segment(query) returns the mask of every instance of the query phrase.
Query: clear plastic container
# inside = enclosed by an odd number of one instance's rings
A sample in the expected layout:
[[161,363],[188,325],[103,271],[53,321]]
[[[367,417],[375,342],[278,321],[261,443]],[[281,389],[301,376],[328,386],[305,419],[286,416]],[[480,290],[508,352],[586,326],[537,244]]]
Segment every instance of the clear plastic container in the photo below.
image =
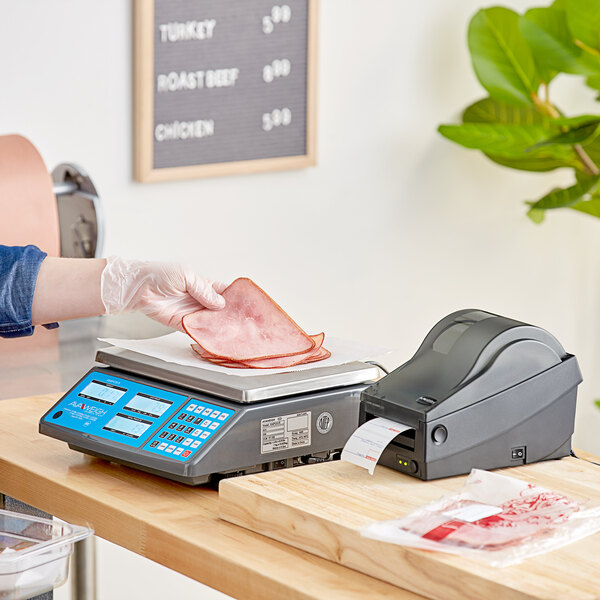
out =
[[73,544],[91,535],[93,531],[88,528],[69,524],[59,520],[51,520],[0,509],[0,600],[23,600],[48,591],[64,583],[68,576],[69,558],[73,550]]

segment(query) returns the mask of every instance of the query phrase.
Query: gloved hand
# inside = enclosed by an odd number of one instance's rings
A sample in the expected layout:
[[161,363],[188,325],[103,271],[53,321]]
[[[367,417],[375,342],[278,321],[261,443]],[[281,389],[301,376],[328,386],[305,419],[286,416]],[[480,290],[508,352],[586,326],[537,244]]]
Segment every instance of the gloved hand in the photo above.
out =
[[161,323],[183,332],[182,318],[188,314],[204,308],[217,310],[225,307],[225,300],[220,294],[228,286],[226,284],[201,278],[193,272],[187,271],[179,264],[124,259],[119,257],[109,257],[101,277],[101,298],[107,314],[113,314],[138,310]]

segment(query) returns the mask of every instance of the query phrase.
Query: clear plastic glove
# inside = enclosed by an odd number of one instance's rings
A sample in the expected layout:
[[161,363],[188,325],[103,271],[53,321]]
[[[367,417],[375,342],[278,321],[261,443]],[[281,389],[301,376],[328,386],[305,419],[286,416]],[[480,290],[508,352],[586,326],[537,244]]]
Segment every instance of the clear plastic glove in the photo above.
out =
[[113,256],[108,258],[101,277],[101,298],[107,314],[113,314],[138,310],[164,325],[183,331],[182,318],[188,314],[204,308],[216,310],[224,308],[225,300],[220,294],[227,287],[225,283],[203,279],[193,272],[185,270],[180,264],[131,260]]

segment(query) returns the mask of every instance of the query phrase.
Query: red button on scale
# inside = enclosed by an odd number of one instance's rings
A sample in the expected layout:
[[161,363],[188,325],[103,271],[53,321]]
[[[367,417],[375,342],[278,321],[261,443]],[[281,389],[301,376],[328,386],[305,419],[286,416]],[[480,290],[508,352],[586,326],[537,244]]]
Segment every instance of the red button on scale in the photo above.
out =
[[183,458],[184,457],[190,456],[191,452],[190,450],[187,450],[182,453]]

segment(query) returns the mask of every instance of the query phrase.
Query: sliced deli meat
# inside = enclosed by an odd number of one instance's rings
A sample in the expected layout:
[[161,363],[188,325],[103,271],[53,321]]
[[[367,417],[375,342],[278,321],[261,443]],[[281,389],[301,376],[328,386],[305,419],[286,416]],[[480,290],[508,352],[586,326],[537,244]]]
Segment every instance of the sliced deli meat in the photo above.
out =
[[324,332],[316,335],[310,335],[311,339],[315,342],[315,347],[307,352],[296,355],[281,357],[266,358],[264,359],[239,361],[250,367],[257,368],[279,368],[301,364],[305,362],[311,357],[319,353],[323,343],[325,335]]
[[248,278],[238,278],[222,294],[226,301],[225,308],[217,311],[209,310],[201,310],[183,317],[183,327],[201,349],[205,358],[219,358],[231,362],[255,361],[262,360],[311,354],[316,345],[315,340],[308,335],[258,286]]
[[316,362],[331,357],[331,352],[322,346],[317,352],[312,354],[304,360],[304,363]]
[[231,368],[252,368],[259,369],[282,368],[300,365],[325,359],[332,354],[322,346],[325,336],[323,332],[319,334],[310,336],[315,342],[315,348],[308,352],[296,355],[253,360],[233,361],[214,357],[204,351],[196,344],[192,344],[192,349],[203,358],[218,365]]

